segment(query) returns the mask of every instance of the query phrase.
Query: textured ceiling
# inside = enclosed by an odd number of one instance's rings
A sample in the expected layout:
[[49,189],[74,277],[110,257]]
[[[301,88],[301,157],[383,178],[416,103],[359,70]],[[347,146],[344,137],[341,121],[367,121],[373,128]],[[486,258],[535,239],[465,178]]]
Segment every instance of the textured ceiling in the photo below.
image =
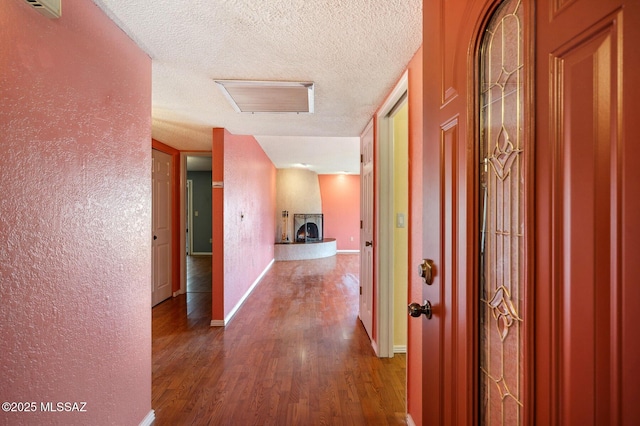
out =
[[[192,0],[187,2],[172,0],[93,0],[153,59],[152,72],[153,138],[181,150],[211,150],[212,127],[224,127],[234,134],[253,134],[278,168],[301,163],[320,173],[359,172],[359,147],[357,138],[388,93],[394,86],[422,41],[422,0]],[[247,114],[235,112],[215,83],[216,79],[315,81],[315,112],[311,114]]]

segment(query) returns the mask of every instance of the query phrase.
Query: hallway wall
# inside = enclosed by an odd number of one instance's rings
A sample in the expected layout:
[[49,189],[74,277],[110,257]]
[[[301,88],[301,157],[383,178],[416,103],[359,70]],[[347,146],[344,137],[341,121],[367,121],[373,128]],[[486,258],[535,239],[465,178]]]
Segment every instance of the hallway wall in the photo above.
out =
[[253,136],[234,135],[224,129],[216,128],[213,132],[212,163],[212,182],[223,182],[223,187],[212,188],[213,217],[212,221],[213,253],[212,263],[213,295],[212,316],[215,323],[220,325],[233,312],[256,280],[274,259],[274,253],[276,181],[276,169]]
[[[151,60],[91,1],[65,2],[62,18],[49,20],[22,1],[3,1],[0,16],[0,65],[2,81],[0,88],[0,181],[3,187],[0,202],[0,349],[0,393],[3,401],[35,401],[39,410],[31,413],[0,413],[0,424],[29,424],[140,424],[151,409]],[[85,412],[41,412],[39,403],[51,401],[86,402]]]

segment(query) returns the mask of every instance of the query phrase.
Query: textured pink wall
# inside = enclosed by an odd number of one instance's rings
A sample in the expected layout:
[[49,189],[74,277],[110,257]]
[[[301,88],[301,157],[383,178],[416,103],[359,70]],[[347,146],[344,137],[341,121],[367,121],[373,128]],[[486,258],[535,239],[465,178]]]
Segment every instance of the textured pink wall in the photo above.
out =
[[322,201],[322,208],[324,216],[324,237],[336,238],[337,250],[360,250],[360,175],[318,175]]
[[[224,188],[223,217],[224,229],[223,233],[224,265],[224,317],[228,315],[274,258],[275,212],[276,184],[276,169],[253,136],[244,136],[234,135],[224,130]],[[214,140],[219,133],[221,129],[214,129]]]
[[[0,424],[28,424],[139,424],[151,409],[151,312],[150,308],[151,140],[151,61],[91,1],[65,1],[62,19],[50,20],[37,13],[23,1],[5,1],[0,14],[0,178],[0,359],[0,401],[37,402],[36,413],[0,413]],[[40,413],[40,402],[86,402],[84,413]]]

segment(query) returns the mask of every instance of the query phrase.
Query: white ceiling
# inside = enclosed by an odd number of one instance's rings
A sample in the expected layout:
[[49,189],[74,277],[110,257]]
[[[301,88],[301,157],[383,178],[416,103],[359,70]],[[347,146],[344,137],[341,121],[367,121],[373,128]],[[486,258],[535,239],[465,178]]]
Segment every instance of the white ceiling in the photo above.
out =
[[[211,149],[212,127],[223,127],[233,133],[254,135],[276,167],[283,168],[303,163],[319,173],[359,172],[359,135],[389,92],[393,88],[422,42],[422,0],[189,0],[94,0],[152,59],[152,134],[155,139],[181,150],[199,151]],[[250,114],[236,113],[214,81],[221,79],[246,80],[311,81],[315,83],[315,112],[311,114]]]

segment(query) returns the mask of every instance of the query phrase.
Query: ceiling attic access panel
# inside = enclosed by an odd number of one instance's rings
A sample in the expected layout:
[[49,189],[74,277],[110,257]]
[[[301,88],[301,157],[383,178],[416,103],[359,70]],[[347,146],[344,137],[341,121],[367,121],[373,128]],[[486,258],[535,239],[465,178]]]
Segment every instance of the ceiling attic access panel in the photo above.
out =
[[266,81],[222,80],[216,80],[224,95],[228,99],[235,111],[247,113],[314,113],[314,82],[288,82]]

